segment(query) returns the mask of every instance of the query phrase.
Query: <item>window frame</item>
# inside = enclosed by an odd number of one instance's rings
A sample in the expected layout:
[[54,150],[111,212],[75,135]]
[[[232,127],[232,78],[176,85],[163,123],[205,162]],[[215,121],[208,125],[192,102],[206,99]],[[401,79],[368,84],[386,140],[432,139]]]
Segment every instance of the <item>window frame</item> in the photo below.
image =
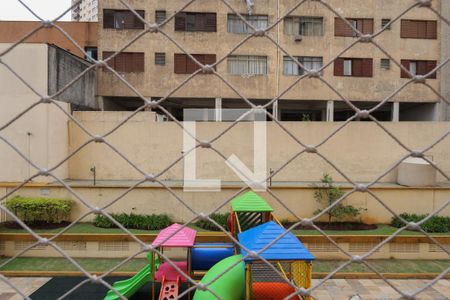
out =
[[[246,76],[264,76],[268,75],[268,56],[260,55],[230,55],[227,59],[227,72],[229,75]],[[231,63],[233,62],[243,62],[247,64],[247,68],[246,66],[247,72],[245,73],[237,73],[231,72]],[[258,73],[250,73],[249,71],[252,69],[251,64],[253,62],[258,62],[258,61],[263,63],[263,68],[264,72]]]
[[384,27],[386,31],[387,30],[391,30],[391,25],[387,26],[386,28],[385,27],[388,23],[392,21],[392,19],[388,18],[385,18],[381,19],[381,29],[383,29]]
[[[428,39],[437,40],[438,38],[438,25],[436,20],[408,19],[401,19],[400,33],[400,37],[403,38],[408,39]],[[423,36],[419,36],[419,30],[417,27],[415,30],[416,34],[417,35],[413,36],[410,31],[412,30],[411,28],[407,29],[406,27],[409,22],[415,23],[416,26],[419,26],[419,24],[425,24],[424,31],[425,29],[425,35]],[[429,27],[430,23],[434,29],[430,32],[429,31]]]
[[[217,12],[178,12],[175,16],[175,29],[174,27],[175,32],[217,32]],[[214,21],[214,24],[211,22]]]
[[383,70],[390,70],[390,59],[388,58],[381,58],[380,61],[380,68]]
[[[324,36],[324,18],[321,16],[288,16],[284,18],[284,34],[292,36],[302,35],[303,36]],[[320,24],[320,34],[309,34],[309,32],[302,31],[302,24],[309,22],[307,21],[311,21],[310,23],[317,25]],[[313,33],[315,32],[315,29],[312,29]],[[318,22],[314,22],[315,19]]]
[[[160,66],[165,66],[166,64],[166,53],[164,52],[155,52],[155,62],[154,60],[155,65]],[[158,60],[161,59],[162,57],[162,60]]]
[[[138,18],[133,11],[125,9],[103,9],[103,29],[127,30],[140,29],[144,29],[146,24]],[[135,10],[137,14],[139,14],[145,21],[145,10]],[[132,26],[130,26],[126,22],[127,15],[132,18]],[[118,23],[118,15],[122,15],[122,22]],[[117,24],[123,25],[121,26]]]
[[[112,59],[107,62],[107,64],[119,73],[141,73],[145,72],[145,52],[120,52]],[[117,52],[111,51],[102,51],[102,59],[104,60],[108,57],[116,53]],[[126,62],[127,59],[131,61]],[[123,67],[127,65],[127,68]]]
[[[294,56],[294,58],[298,60],[298,62],[304,65],[306,69],[304,69],[301,67],[293,60],[288,56],[284,56],[283,59],[283,75],[290,76],[301,76],[305,74],[305,70],[309,71],[313,71],[313,70],[317,71],[321,68],[323,67],[323,57],[321,56]],[[290,73],[285,72],[287,68],[286,67],[286,63],[289,63],[295,65],[293,66],[297,68],[296,75],[294,72]],[[320,63],[320,68],[316,69],[315,68],[307,69],[305,65],[309,63],[313,64],[316,63]]]
[[[252,28],[247,25],[237,14],[233,14],[231,13],[227,15],[227,33],[244,34],[252,33],[254,32]],[[257,15],[241,14],[241,15],[247,22],[251,24],[259,30],[264,30],[268,27],[269,23],[269,19],[268,15],[263,15],[261,14]],[[259,27],[253,23],[261,22],[265,21],[266,23],[264,28],[257,28]],[[233,31],[234,28],[241,26],[242,30],[243,31]],[[231,22],[234,21],[239,23],[232,26]],[[261,18],[264,20],[251,20],[254,18]]]
[[[158,24],[162,24],[167,18],[167,11],[165,10],[155,10],[155,23]],[[163,19],[161,15],[162,14],[164,15]]]

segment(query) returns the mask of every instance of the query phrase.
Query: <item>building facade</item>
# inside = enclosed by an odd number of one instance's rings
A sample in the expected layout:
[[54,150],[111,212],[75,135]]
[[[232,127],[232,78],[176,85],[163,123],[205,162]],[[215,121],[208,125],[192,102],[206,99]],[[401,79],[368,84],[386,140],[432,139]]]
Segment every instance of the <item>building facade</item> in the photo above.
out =
[[93,22],[97,21],[98,11],[98,0],[72,0],[72,20],[75,21],[80,21]]
[[[446,55],[441,52],[441,22],[436,14],[424,7],[416,7],[391,23],[398,16],[410,5],[412,1],[347,1],[341,0],[333,2],[333,6],[363,34],[375,34],[384,31],[373,38],[386,53],[370,43],[357,43],[349,49],[344,50],[357,41],[357,33],[320,2],[308,1],[300,5],[294,0],[261,0],[249,5],[248,1],[235,0],[229,1],[235,11],[220,1],[197,0],[183,9],[184,1],[128,1],[137,14],[131,12],[117,0],[99,1],[99,57],[106,59],[146,28],[140,17],[151,23],[158,23],[165,34],[148,32],[122,52],[109,61],[110,65],[147,98],[157,99],[171,95],[163,104],[177,119],[183,119],[183,108],[211,109],[216,108],[249,108],[241,98],[245,97],[256,104],[263,104],[276,98],[270,110],[281,121],[344,121],[355,113],[342,99],[348,99],[361,109],[370,109],[385,99],[389,100],[372,115],[383,121],[425,121],[442,119],[440,97],[432,90],[441,91],[441,71],[432,74],[426,81],[429,86],[413,83],[394,93],[411,78],[392,59],[400,63],[414,75],[424,75],[432,71]],[[104,70],[98,73],[98,93],[106,110],[133,110],[143,104],[142,100],[110,71]],[[168,35],[203,65],[219,62],[214,68],[219,75],[198,73],[185,84],[182,83],[201,67],[163,34]],[[254,28],[266,29],[270,38],[253,36],[253,29],[245,24],[236,12],[242,15]],[[306,76],[308,70],[318,70],[324,66],[322,73],[324,81]],[[441,1],[433,1],[433,7],[441,12]]]
[[[77,45],[76,45],[68,38],[56,27],[43,28],[33,34],[21,43],[48,44],[53,44],[79,57],[87,59],[97,59],[97,23],[93,22],[58,22],[57,25],[69,35]],[[14,43],[41,25],[41,23],[37,21],[0,21],[0,43]],[[85,53],[79,49],[79,47],[85,51]]]

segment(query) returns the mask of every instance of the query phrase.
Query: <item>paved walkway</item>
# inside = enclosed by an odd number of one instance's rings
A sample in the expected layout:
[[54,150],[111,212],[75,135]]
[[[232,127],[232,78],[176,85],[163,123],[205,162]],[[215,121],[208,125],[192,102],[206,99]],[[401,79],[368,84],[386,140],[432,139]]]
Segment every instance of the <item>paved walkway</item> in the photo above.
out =
[[[9,278],[10,282],[28,296],[37,290],[51,279],[49,278]],[[11,287],[4,282],[0,280],[0,300],[19,300],[24,298],[19,294]]]
[[[328,281],[314,292],[314,296],[318,299],[325,300],[349,299],[356,295],[360,296],[352,299],[370,300],[368,299],[379,300],[398,299],[399,295],[394,290],[381,280],[355,280],[336,279]],[[450,299],[450,280],[441,280],[430,288],[421,293],[416,299],[431,300],[439,300]],[[36,290],[47,282],[50,278],[11,278],[12,283],[28,295],[32,294]],[[403,291],[412,292],[423,286],[430,281],[424,280],[392,280],[395,286]],[[18,300],[23,298],[10,287],[0,280],[0,300]],[[318,280],[313,280],[313,284],[317,284]]]

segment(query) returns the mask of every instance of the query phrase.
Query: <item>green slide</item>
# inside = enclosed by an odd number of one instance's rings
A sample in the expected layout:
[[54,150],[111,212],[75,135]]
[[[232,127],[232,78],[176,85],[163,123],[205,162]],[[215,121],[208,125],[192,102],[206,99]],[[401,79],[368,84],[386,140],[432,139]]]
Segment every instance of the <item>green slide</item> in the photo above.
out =
[[[202,284],[206,284],[214,280],[217,276],[221,276],[209,286],[207,287],[223,300],[240,300],[244,299],[245,279],[244,268],[244,264],[242,261],[222,275],[223,272],[242,259],[242,255],[236,255],[225,258],[213,266],[204,276],[201,281]],[[193,300],[215,300],[218,298],[208,291],[196,290]]]
[[[151,271],[151,256],[148,256],[149,264],[139,271],[136,275],[129,279],[121,281],[116,282],[112,285],[117,291],[125,297],[128,298],[133,295],[147,283],[153,279],[153,275]],[[119,300],[120,298],[114,291],[110,290],[107,294],[104,300]],[[159,267],[157,262],[155,269]]]

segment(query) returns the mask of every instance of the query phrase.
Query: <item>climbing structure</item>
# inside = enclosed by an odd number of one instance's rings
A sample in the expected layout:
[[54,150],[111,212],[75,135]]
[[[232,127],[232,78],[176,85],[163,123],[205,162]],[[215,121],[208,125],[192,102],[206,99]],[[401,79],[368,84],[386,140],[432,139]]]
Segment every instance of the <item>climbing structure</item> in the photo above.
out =
[[273,208],[268,204],[266,200],[254,192],[250,191],[233,199],[231,203],[231,209],[229,226],[232,233],[235,237],[239,233],[272,220],[278,222],[276,218],[273,214]]
[[[162,253],[167,248],[187,248],[187,257],[185,261],[172,261],[172,263],[161,261],[161,264],[155,274],[155,279],[157,282],[161,282],[161,288],[158,300],[165,300],[178,299],[179,287],[181,282],[186,282],[186,278],[182,275],[192,276],[191,263],[191,259],[192,247],[194,246],[196,235],[196,230],[186,227],[183,228],[181,224],[173,224],[160,232],[152,244],[153,247],[159,248]],[[153,284],[153,295],[155,294]],[[177,270],[178,268],[181,272]]]
[[[296,287],[308,288],[311,286],[312,270],[312,263],[314,256],[304,246],[295,235],[290,232],[286,232],[284,228],[272,221],[266,223],[253,228],[239,234],[238,237],[240,244],[242,245],[241,252],[244,257],[245,267],[245,299],[261,300],[270,299],[303,299],[298,296],[292,297]],[[258,257],[251,256],[247,257],[248,251],[259,253]],[[262,252],[259,252],[267,246],[270,246]],[[271,266],[262,260],[263,259],[269,262]]]

